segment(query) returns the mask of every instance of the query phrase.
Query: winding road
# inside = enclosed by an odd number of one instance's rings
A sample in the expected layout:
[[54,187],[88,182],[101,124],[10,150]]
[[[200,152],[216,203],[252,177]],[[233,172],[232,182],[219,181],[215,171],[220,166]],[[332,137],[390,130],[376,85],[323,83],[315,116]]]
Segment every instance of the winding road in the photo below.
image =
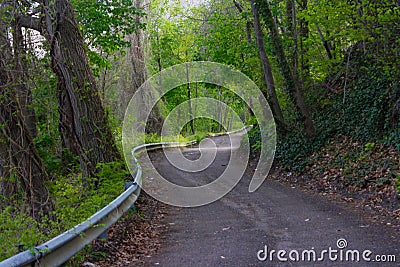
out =
[[[400,266],[400,238],[393,228],[369,222],[366,216],[344,204],[333,202],[318,195],[307,193],[267,179],[255,193],[248,193],[248,186],[255,167],[249,164],[244,176],[233,190],[218,201],[197,208],[180,208],[169,206],[164,223],[168,226],[164,238],[164,243],[158,254],[148,259],[147,266]],[[180,170],[172,166],[161,151],[150,153],[150,158],[157,171],[172,182],[186,186],[196,186],[209,183],[218,177],[225,169],[230,159],[231,144],[227,135],[213,138],[217,150],[216,157],[210,166],[205,170],[193,173]],[[183,149],[182,151],[186,158],[193,160],[199,158],[199,148]],[[233,140],[240,140],[241,136],[237,134],[232,136]],[[154,170],[146,169],[147,176],[151,176]],[[171,153],[181,153],[176,150]]]

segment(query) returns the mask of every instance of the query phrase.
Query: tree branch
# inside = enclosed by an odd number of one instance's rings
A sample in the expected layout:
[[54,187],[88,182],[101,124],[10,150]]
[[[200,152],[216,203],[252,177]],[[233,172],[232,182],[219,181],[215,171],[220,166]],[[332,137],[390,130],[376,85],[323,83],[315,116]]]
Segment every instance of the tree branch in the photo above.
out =
[[[247,36],[247,40],[249,44],[252,44],[251,27],[252,26],[250,20],[248,19],[246,19],[246,28]],[[237,0],[233,0],[233,2],[235,6],[239,12],[239,13],[243,13],[243,7]]]
[[18,17],[17,15],[17,22],[19,25],[23,27],[32,29],[42,33],[42,29],[41,20],[38,18],[37,18],[30,16],[19,15]]
[[239,13],[242,13],[243,12],[243,8],[241,4],[235,0],[233,2],[236,8],[238,9]]

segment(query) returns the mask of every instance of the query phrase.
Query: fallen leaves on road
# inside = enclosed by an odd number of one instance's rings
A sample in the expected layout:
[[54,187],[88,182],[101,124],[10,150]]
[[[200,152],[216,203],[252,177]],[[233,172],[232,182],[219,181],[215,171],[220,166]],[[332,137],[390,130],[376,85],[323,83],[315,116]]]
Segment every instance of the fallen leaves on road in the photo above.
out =
[[272,178],[288,185],[293,188],[300,187],[309,191],[316,192],[324,196],[331,196],[337,198],[346,203],[351,203],[357,207],[372,210],[379,215],[370,217],[375,221],[382,221],[382,217],[387,217],[389,221],[390,225],[396,225],[400,228],[400,195],[398,191],[400,186],[400,153],[394,149],[386,147],[380,144],[370,143],[363,145],[345,136],[341,136],[333,140],[323,148],[316,152],[307,159],[309,163],[304,173],[297,174],[280,171],[277,167],[271,175]]
[[112,227],[108,231],[108,241],[96,241],[93,245],[90,258],[84,259],[84,265],[89,266],[126,267],[143,265],[145,258],[155,255],[160,246],[160,236],[165,226],[160,222],[164,216],[164,209],[163,204],[155,200],[142,191],[138,201],[135,203],[136,211],[129,212]]

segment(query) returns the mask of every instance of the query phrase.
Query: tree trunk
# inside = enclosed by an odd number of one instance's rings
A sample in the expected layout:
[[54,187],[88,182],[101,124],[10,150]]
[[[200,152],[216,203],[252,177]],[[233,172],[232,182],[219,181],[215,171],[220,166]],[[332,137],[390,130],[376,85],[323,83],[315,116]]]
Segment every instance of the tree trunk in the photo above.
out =
[[[250,44],[254,43],[252,41],[251,28],[251,24],[252,26],[251,20],[247,19],[246,21],[246,25],[247,41]],[[243,13],[243,8],[241,4],[238,1],[234,0],[233,1],[233,2],[235,6],[239,12],[239,13]]]
[[[140,28],[138,26],[135,32],[129,36],[130,44],[129,55],[132,68],[132,72],[133,86],[127,89],[125,96],[129,102],[130,100],[136,92],[148,78],[149,75],[145,60],[144,45],[144,31]],[[160,134],[162,129],[163,119],[160,112],[160,108],[156,105],[152,110],[148,119],[146,123],[146,133],[156,133]],[[141,96],[144,100],[147,99],[151,102],[155,95],[151,92],[142,92],[147,95]],[[135,5],[137,9],[141,9],[145,6],[145,2],[140,0],[136,0]],[[140,16],[137,16],[136,19],[138,24],[142,22]],[[163,70],[162,69],[161,64],[161,58],[159,64],[159,71]]]
[[286,128],[285,126],[284,119],[277,97],[275,88],[275,84],[270,63],[268,56],[265,49],[264,40],[264,35],[263,35],[260,23],[259,18],[258,12],[254,4],[254,0],[251,0],[252,4],[252,10],[254,23],[254,27],[260,60],[263,68],[264,78],[265,83],[268,90],[268,97],[274,117],[281,132],[284,133]]
[[287,27],[287,31],[290,35],[290,37],[292,40],[292,44],[293,46],[291,50],[292,53],[291,58],[291,63],[293,71],[298,69],[299,61],[298,37],[297,25],[296,16],[296,10],[295,3],[291,0],[286,0],[286,9]]
[[305,99],[302,90],[302,86],[299,80],[293,74],[287,61],[285,53],[283,47],[281,38],[278,32],[277,26],[273,18],[271,10],[269,4],[267,0],[255,0],[255,4],[258,11],[261,15],[270,31],[272,39],[272,43],[274,47],[274,51],[277,57],[278,62],[281,69],[282,74],[286,82],[286,88],[289,96],[294,101],[304,127],[307,136],[311,137],[316,135],[316,130],[313,122],[308,108],[305,103]]
[[57,86],[59,93],[59,107],[60,117],[59,126],[63,147],[71,150],[73,154],[79,156],[80,163],[83,173],[83,177],[96,175],[96,164],[103,162],[112,162],[120,159],[120,155],[115,145],[111,130],[108,124],[105,112],[95,80],[93,73],[89,66],[83,38],[79,30],[72,5],[68,0],[43,0],[45,19],[45,28],[46,32],[45,36],[50,45],[52,61],[52,69],[56,74],[58,79]]
[[188,65],[186,65],[186,73],[187,85],[187,89],[188,105],[188,111],[190,120],[189,123],[190,132],[193,136],[195,134],[194,121],[192,104],[191,99],[191,85],[189,80],[189,76]]
[[[299,23],[300,31],[299,29],[300,39],[300,55],[301,67],[300,72],[301,70],[301,76],[303,83],[308,80],[310,76],[310,72],[309,61],[307,57],[308,48],[305,44],[306,41],[309,37],[309,25],[308,21],[304,18],[300,18],[302,19],[299,19]],[[298,2],[299,4],[300,11],[306,10],[308,7],[308,0],[302,0]],[[297,13],[295,7],[295,3],[294,6],[294,17],[297,22]]]
[[41,159],[38,154],[32,138],[31,134],[26,125],[26,117],[24,117],[19,101],[21,87],[20,66],[20,59],[16,60],[17,52],[18,48],[12,48],[8,39],[8,35],[7,26],[0,24],[0,45],[2,48],[0,52],[0,148],[0,192],[8,201],[21,188],[24,193],[32,217],[39,220],[44,215],[48,215],[53,207],[49,194],[44,182],[48,177],[44,169]]
[[27,60],[26,56],[26,52],[24,48],[24,44],[23,35],[22,31],[21,26],[18,22],[18,19],[16,19],[13,28],[13,36],[14,58],[14,65],[16,72],[19,72],[18,79],[20,80],[17,82],[18,86],[17,94],[18,98],[21,108],[21,113],[24,120],[27,128],[33,138],[37,137],[38,132],[37,129],[36,114],[34,108],[30,105],[32,105],[32,95],[29,83],[28,69],[26,64]]
[[[222,120],[222,105],[218,105],[217,110],[218,118],[217,116],[218,121],[216,122],[218,122],[217,131],[218,133],[222,131],[221,124],[223,123]],[[218,86],[218,101],[221,102],[222,102],[222,93],[221,88],[222,87]]]
[[333,56],[332,58],[331,48],[328,41],[325,38],[322,32],[318,23],[316,23],[317,30],[318,32],[325,49],[328,57],[328,59],[332,60]]

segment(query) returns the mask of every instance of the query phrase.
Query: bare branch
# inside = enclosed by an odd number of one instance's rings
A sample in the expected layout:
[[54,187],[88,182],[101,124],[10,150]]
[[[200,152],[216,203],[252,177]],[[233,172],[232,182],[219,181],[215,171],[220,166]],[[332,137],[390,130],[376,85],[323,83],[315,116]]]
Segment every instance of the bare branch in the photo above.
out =
[[243,12],[243,8],[241,4],[235,0],[233,2],[236,8],[238,9],[239,13],[242,13]]

